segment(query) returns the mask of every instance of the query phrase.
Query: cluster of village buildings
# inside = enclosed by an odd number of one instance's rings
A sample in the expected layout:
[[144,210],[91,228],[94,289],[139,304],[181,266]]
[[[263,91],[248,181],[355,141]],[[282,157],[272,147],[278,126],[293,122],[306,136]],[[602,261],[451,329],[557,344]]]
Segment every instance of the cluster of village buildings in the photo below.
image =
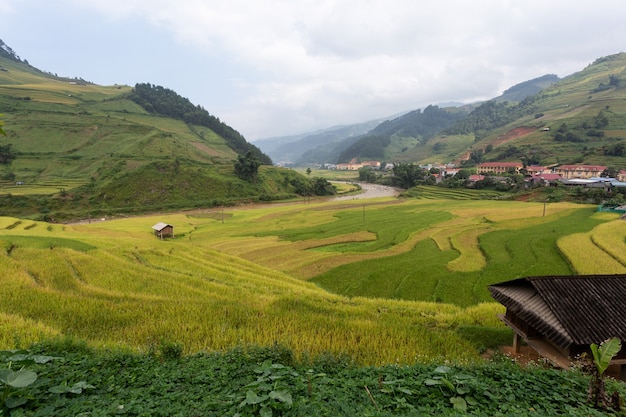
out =
[[[602,173],[606,170],[608,166],[596,165],[565,165],[543,166],[533,165],[524,167],[521,162],[486,162],[479,164],[472,168],[476,172],[468,178],[470,182],[476,182],[484,179],[488,175],[496,175],[525,173],[528,181],[535,184],[548,185],[558,182],[567,185],[580,185],[588,187],[605,187],[610,184],[614,186],[626,187],[626,170],[620,170],[615,178],[602,177]],[[380,161],[370,161],[358,162],[354,160],[349,163],[337,164],[326,164],[323,168],[330,169],[356,171],[365,167],[370,167],[377,170],[384,169],[389,170],[393,168],[393,164],[388,164],[382,168]],[[462,169],[453,165],[436,165],[423,166],[424,169],[437,168],[441,174],[435,175],[438,181],[447,176],[454,176]]]

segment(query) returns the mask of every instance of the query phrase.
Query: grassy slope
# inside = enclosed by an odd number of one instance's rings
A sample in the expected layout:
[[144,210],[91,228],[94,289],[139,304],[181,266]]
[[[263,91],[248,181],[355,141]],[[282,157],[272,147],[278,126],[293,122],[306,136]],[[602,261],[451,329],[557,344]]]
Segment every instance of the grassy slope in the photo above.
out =
[[[10,166],[0,166],[0,175],[14,174],[16,179],[0,183],[0,193],[19,195],[64,193],[63,197],[50,200],[45,204],[28,200],[3,204],[3,212],[16,214],[58,212],[50,218],[60,219],[77,212],[99,209],[121,211],[175,207],[181,208],[224,203],[237,199],[274,195],[289,196],[294,192],[290,182],[295,173],[267,167],[263,169],[257,183],[251,184],[236,178],[232,165],[237,156],[223,139],[207,128],[189,125],[177,120],[151,115],[127,98],[130,86],[99,86],[76,81],[59,79],[37,71],[23,64],[2,60],[0,64],[8,71],[0,71],[0,107],[8,136],[0,139],[1,143],[11,143],[18,156]],[[26,183],[20,187],[15,187],[14,181]]]
[[24,158],[19,157],[11,168],[19,178],[28,181],[61,177],[89,179],[107,166],[121,160],[128,161],[128,170],[154,160],[166,161],[176,157],[204,163],[228,163],[235,158],[234,152],[227,147],[223,140],[207,129],[187,125],[179,121],[149,115],[141,108],[124,97],[131,89],[126,86],[102,86],[64,81],[45,76],[21,64],[3,65],[10,71],[0,73],[0,109],[4,113],[8,136],[7,140]]
[[[606,232],[617,215],[593,213],[591,208],[564,203],[552,204],[543,218],[541,203],[423,200],[400,203],[388,198],[373,201],[302,204],[195,212],[134,218],[71,226],[54,225],[12,218],[0,218],[0,267],[4,272],[4,284],[0,289],[3,322],[0,344],[9,347],[16,338],[26,342],[56,335],[71,335],[98,345],[121,345],[143,350],[162,339],[181,343],[188,352],[229,349],[236,345],[281,343],[300,355],[346,354],[362,364],[409,363],[417,359],[477,360],[477,347],[509,342],[510,333],[495,317],[502,307],[489,301],[486,285],[519,276],[549,273],[571,273],[580,249],[570,244],[557,248],[556,241],[583,232],[596,242],[596,251],[610,255],[623,274],[626,267],[624,240]],[[163,241],[153,238],[150,227],[160,220],[176,225],[176,239]],[[333,295],[305,280],[311,278],[333,291],[352,296]],[[609,264],[602,264],[587,272],[604,273]]]
[[[485,159],[495,158],[510,145],[516,146],[526,153],[539,153],[543,164],[582,162],[626,168],[626,160],[622,157],[604,155],[604,148],[619,143],[626,144],[626,54],[619,54],[600,60],[581,71],[563,79],[540,93],[534,113],[521,118],[508,125],[493,131],[490,135],[478,142],[474,142],[473,135],[455,136],[438,136],[423,146],[419,146],[404,154],[405,159],[418,161],[423,163],[444,162],[467,156],[466,152],[471,149],[483,149],[490,144],[494,147],[493,151],[485,155]],[[606,110],[610,125],[604,129],[606,136],[602,138],[585,137],[585,143],[554,142],[553,133],[563,122],[572,127],[586,121],[593,124],[592,120],[602,110]],[[621,79],[620,86],[599,92],[591,92],[601,84],[609,84],[609,75],[616,75]],[[521,137],[511,137],[506,135],[517,127],[531,127],[531,132]],[[438,143],[444,146],[436,153],[433,148]],[[543,126],[551,128],[551,132],[542,131]],[[534,118],[542,112],[542,117]]]

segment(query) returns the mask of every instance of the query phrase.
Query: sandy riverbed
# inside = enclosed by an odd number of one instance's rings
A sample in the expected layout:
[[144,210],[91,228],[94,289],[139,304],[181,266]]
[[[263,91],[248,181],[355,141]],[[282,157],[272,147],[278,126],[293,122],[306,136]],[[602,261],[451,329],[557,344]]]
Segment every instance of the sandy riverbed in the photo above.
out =
[[352,195],[333,198],[332,201],[341,201],[359,199],[363,199],[383,197],[392,197],[396,196],[400,193],[399,189],[387,186],[375,184],[365,183],[358,183],[361,188],[362,188],[363,192],[359,194]]

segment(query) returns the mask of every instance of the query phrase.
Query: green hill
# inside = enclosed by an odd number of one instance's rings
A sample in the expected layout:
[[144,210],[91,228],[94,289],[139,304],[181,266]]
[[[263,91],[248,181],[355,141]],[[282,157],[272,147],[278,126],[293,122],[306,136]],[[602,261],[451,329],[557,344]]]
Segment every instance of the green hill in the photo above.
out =
[[[247,181],[235,176],[233,161],[249,152],[260,164],[271,165],[271,160],[234,129],[171,90],[150,84],[99,86],[80,79],[67,79],[43,72],[23,61],[7,46],[2,44],[0,59],[0,111],[7,135],[0,137],[0,152],[7,157],[0,165],[0,211],[4,214],[27,215],[38,213],[48,214],[50,220],[88,212],[139,211],[167,208],[181,208],[230,203],[244,199],[273,199],[293,196],[309,180],[295,173],[271,167],[262,167],[255,181]],[[22,197],[26,194],[38,197]]]
[[520,160],[537,164],[582,163],[607,165],[618,169],[626,167],[623,158],[626,153],[626,53],[600,58],[583,70],[562,79],[550,74],[517,84],[506,90],[502,95],[484,103],[442,109],[429,105],[423,112],[416,111],[382,123],[367,133],[315,149],[306,154],[306,162],[346,162],[354,158],[361,160],[375,159],[389,161],[428,163],[463,162],[473,157],[473,161]]
[[599,59],[581,71],[564,78],[534,95],[527,97],[518,103],[491,101],[482,104],[473,110],[467,117],[422,146],[418,145],[403,155],[404,159],[422,162],[462,161],[468,159],[471,153],[478,154],[478,160],[524,160],[539,164],[576,163],[598,164],[621,168],[626,166],[623,149],[626,144],[626,53],[620,53]]

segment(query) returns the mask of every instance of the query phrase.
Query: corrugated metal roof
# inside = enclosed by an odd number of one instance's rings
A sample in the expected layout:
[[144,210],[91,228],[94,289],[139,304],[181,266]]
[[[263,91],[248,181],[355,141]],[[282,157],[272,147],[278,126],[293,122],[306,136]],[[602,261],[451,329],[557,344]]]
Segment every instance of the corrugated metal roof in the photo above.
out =
[[572,344],[585,345],[592,343],[599,343],[611,337],[617,337],[626,341],[626,274],[614,275],[553,276],[535,277],[528,277],[489,286],[492,297],[501,303],[515,314],[560,346],[566,348]]
[[166,227],[171,225],[161,222],[160,222],[151,227],[155,230],[158,231],[164,230],[163,229]]

